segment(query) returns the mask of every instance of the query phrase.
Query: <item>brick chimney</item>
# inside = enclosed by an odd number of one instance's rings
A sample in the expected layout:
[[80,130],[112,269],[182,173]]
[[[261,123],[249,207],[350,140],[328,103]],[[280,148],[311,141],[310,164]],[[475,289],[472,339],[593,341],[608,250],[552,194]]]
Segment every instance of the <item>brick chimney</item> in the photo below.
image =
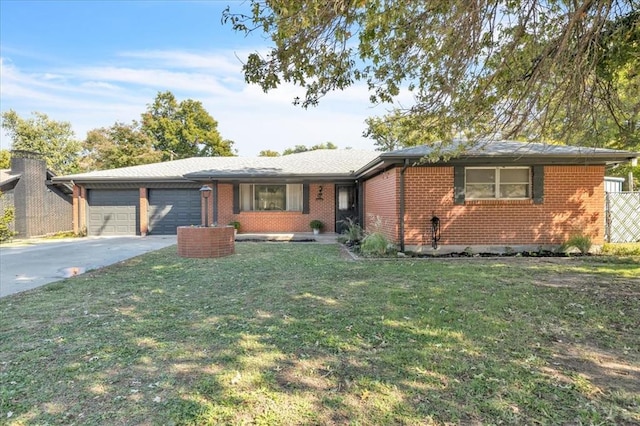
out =
[[14,189],[15,223],[15,230],[18,234],[18,238],[26,238],[45,234],[45,225],[44,221],[45,207],[45,199],[47,171],[46,164],[41,155],[37,153],[26,151],[14,150],[11,154],[11,169],[13,173],[20,173],[21,176]]

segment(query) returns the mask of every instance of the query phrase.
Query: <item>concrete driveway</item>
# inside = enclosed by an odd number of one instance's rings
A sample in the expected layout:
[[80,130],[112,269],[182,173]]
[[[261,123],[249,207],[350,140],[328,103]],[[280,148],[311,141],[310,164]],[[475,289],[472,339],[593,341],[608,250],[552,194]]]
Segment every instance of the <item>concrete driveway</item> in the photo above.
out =
[[0,246],[0,297],[2,297],[38,287],[46,284],[119,262],[152,251],[176,244],[176,236],[148,236],[144,237],[130,236],[123,237],[91,237],[56,240],[47,239],[23,240]]

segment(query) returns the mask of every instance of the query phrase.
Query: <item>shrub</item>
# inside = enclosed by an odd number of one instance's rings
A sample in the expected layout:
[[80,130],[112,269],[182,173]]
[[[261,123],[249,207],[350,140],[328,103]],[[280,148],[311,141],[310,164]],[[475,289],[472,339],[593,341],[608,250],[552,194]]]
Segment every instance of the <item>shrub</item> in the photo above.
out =
[[367,235],[362,241],[360,249],[362,253],[372,255],[382,256],[391,252],[389,248],[390,244],[387,238],[382,233],[376,232],[372,233]]
[[565,251],[572,249],[577,249],[582,255],[588,254],[592,246],[592,242],[590,237],[586,235],[582,234],[578,234],[569,238],[565,244],[563,244],[563,251],[567,252]]
[[602,252],[605,254],[619,256],[640,256],[640,242],[635,243],[608,243],[604,244]]
[[12,231],[10,226],[13,221],[15,217],[15,212],[13,207],[6,207],[3,213],[0,217],[0,243],[11,239],[16,233]]
[[346,238],[346,242],[359,243],[362,239],[364,235],[362,228],[359,224],[355,222],[355,220],[351,218],[347,218],[345,221],[347,225],[346,229],[343,233]]
[[230,223],[229,221],[229,226],[233,226],[236,231],[239,231],[241,225],[239,221],[231,221]]

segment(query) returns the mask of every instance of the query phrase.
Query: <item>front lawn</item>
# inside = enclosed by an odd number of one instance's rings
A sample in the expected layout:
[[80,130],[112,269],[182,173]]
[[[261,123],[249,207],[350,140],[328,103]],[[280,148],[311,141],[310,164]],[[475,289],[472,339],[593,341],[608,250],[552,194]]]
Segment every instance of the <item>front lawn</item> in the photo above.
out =
[[180,259],[172,247],[26,293],[0,299],[0,424],[196,424],[609,424],[640,424],[640,268],[637,257],[415,259],[349,261],[335,245],[260,243],[240,243],[234,256],[215,260]]

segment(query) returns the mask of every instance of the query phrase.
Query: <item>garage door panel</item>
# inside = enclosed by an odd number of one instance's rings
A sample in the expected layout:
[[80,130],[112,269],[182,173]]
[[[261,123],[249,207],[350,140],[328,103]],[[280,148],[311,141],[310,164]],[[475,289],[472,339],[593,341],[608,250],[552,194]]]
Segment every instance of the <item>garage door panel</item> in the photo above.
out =
[[132,219],[135,219],[132,214],[126,213],[116,213],[116,220],[119,221],[128,221]]
[[201,203],[199,190],[194,188],[188,189],[151,189],[149,192],[149,223],[150,233],[155,234],[171,235],[176,234],[178,226],[183,226],[196,225],[201,223],[200,210]]
[[88,195],[88,235],[136,235],[139,228],[139,190],[106,190],[90,189]]

